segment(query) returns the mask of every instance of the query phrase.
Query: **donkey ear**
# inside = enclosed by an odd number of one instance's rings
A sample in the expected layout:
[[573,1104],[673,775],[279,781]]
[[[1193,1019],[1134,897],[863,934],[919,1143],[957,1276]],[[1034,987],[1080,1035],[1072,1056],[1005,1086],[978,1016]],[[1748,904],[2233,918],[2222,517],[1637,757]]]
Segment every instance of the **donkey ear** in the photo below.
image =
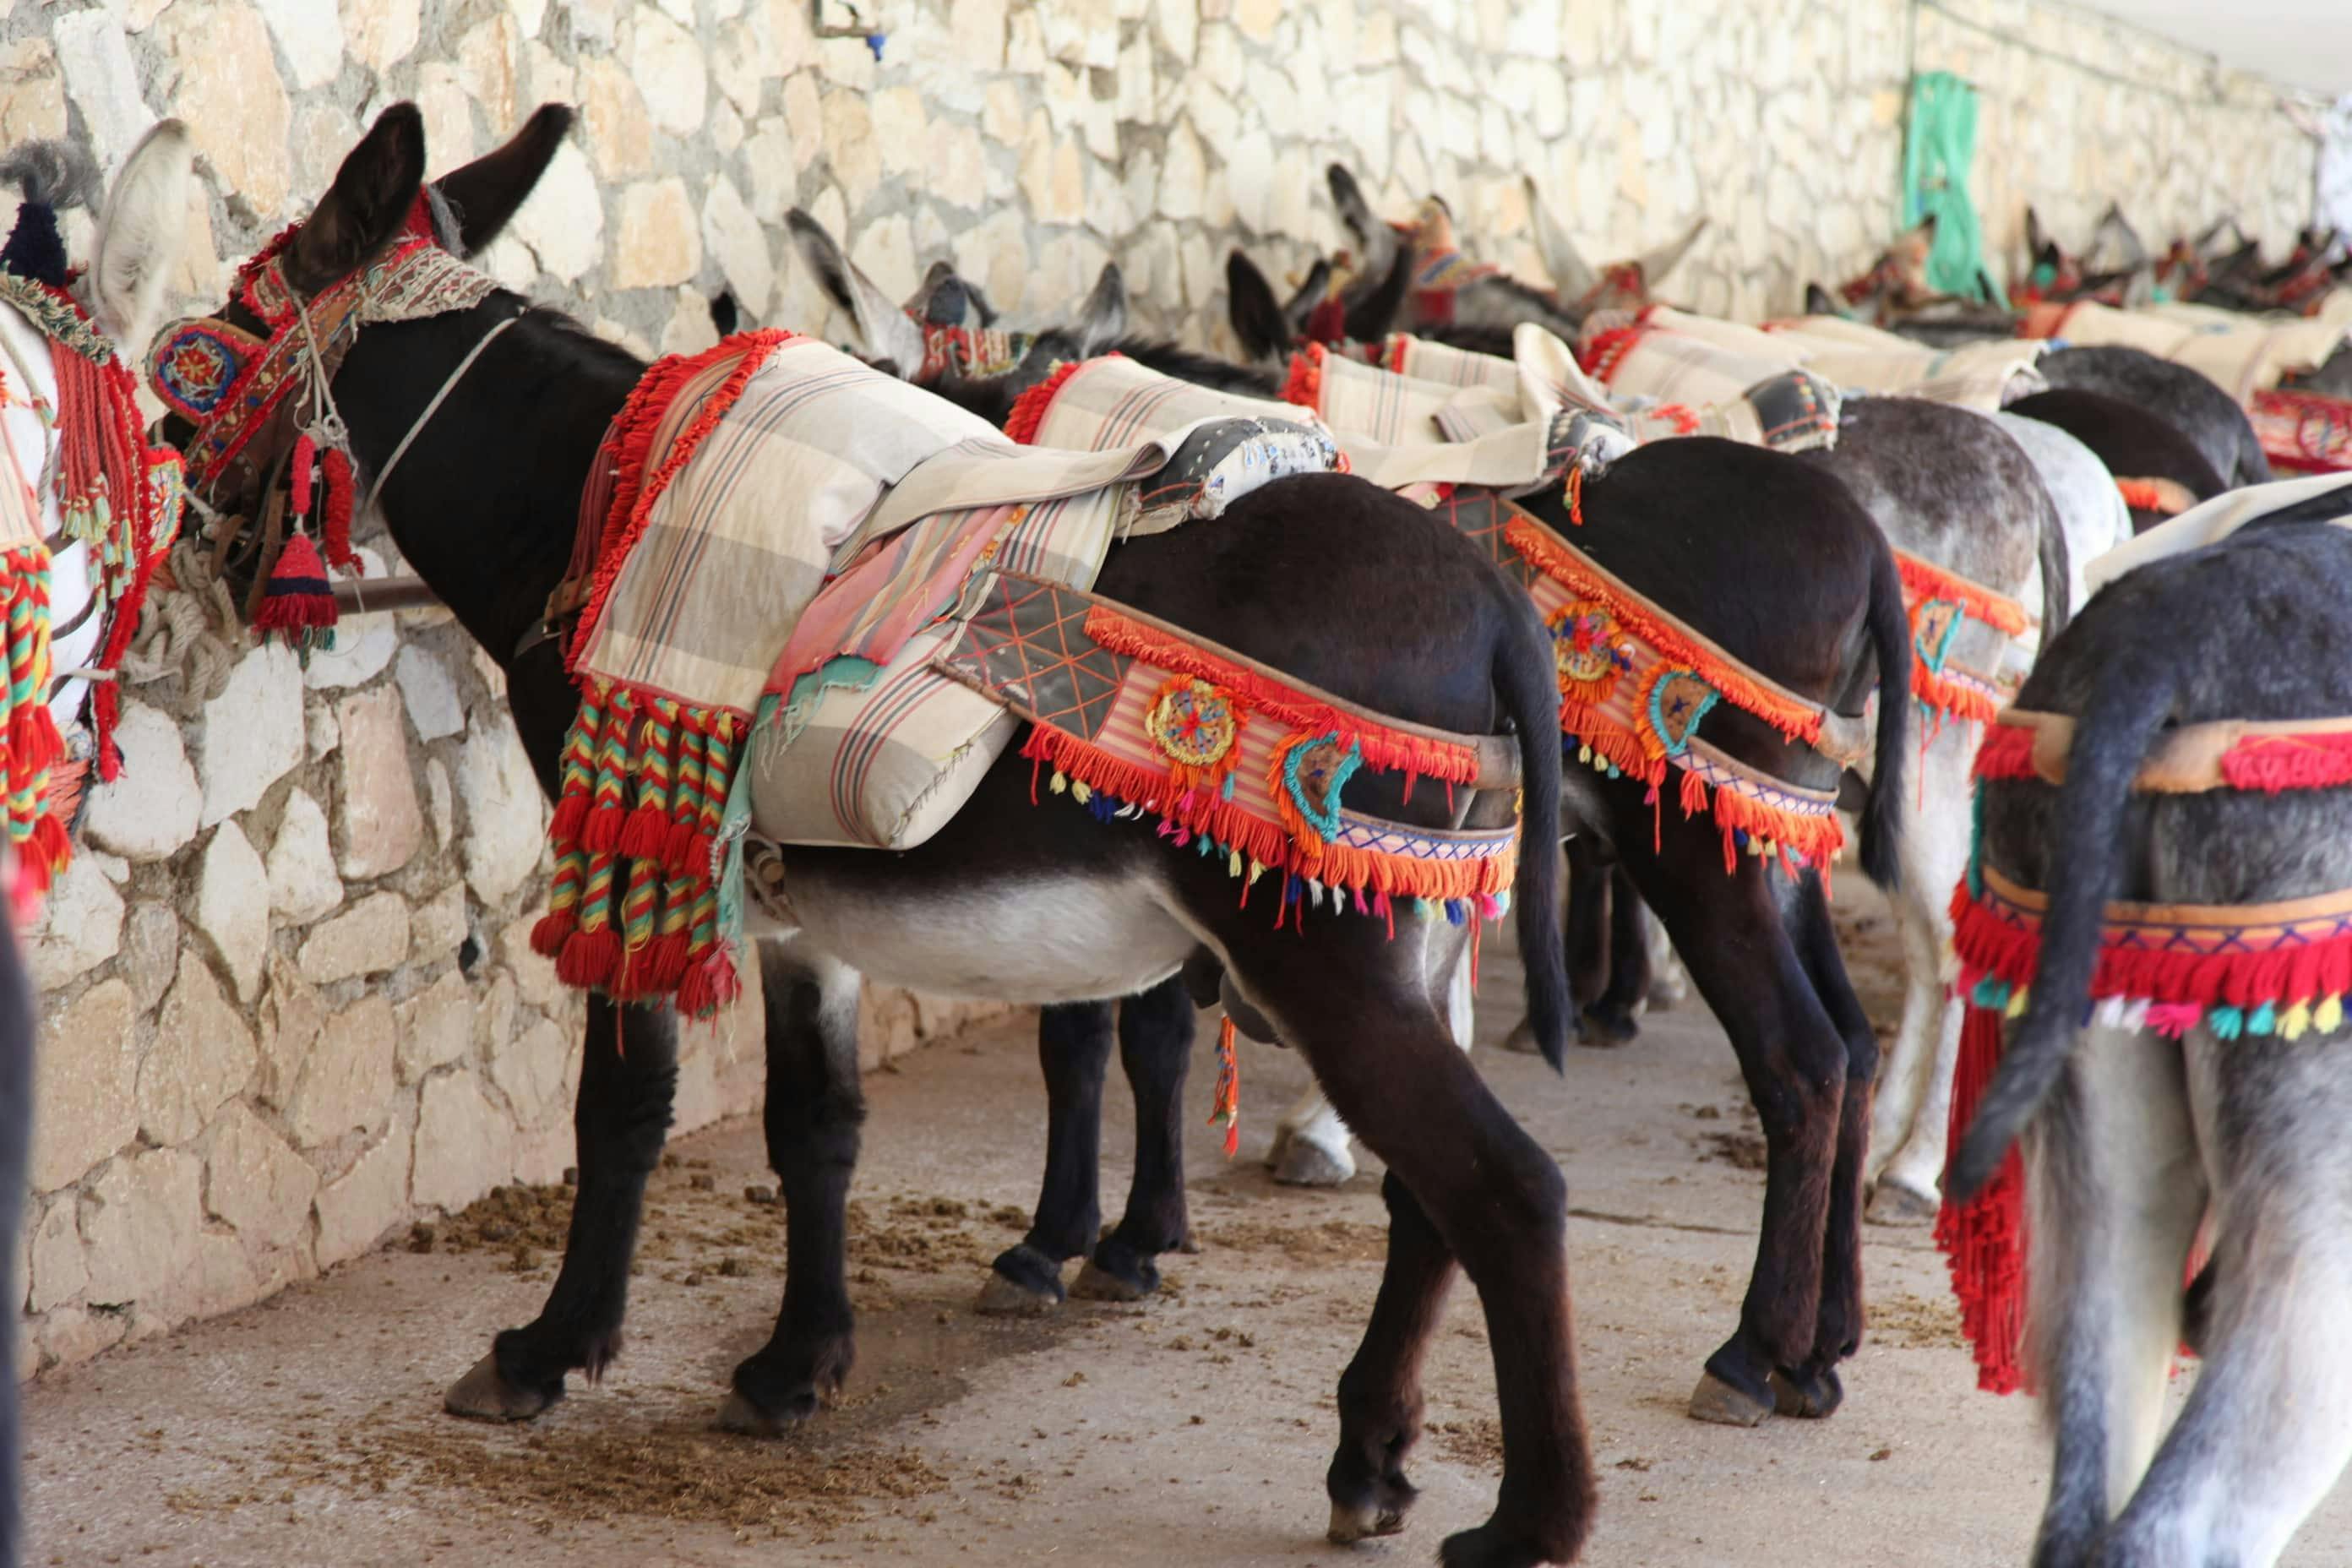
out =
[[1830,293],[1818,283],[1807,283],[1804,299],[1804,310],[1807,316],[1834,317],[1843,314]]
[[422,187],[425,155],[423,119],[415,104],[404,101],[387,108],[345,159],[331,187],[297,233],[286,255],[287,281],[300,293],[315,293],[352,272],[387,247],[399,233]]
[[508,143],[436,181],[434,185],[453,210],[458,225],[459,255],[470,257],[483,249],[500,233],[547,169],[573,122],[574,111],[567,105],[542,104]]
[[924,345],[921,329],[900,305],[889,300],[875,283],[852,263],[834,237],[806,212],[796,207],[788,212],[785,221],[804,264],[835,304],[851,316],[866,353],[892,361],[905,376],[912,376],[923,363]]
[[2026,244],[2029,255],[2039,260],[2050,247],[2049,240],[2034,208],[2029,205],[2025,214]]
[[1230,252],[1226,267],[1229,320],[1246,355],[1253,360],[1271,360],[1287,354],[1294,344],[1294,325],[1283,310],[1265,274],[1239,250]]
[[194,151],[184,124],[174,119],[160,121],[146,133],[130,155],[108,194],[93,248],[91,300],[98,321],[119,348],[137,363],[162,317],[164,293],[184,242]]
[[1082,305],[1075,330],[1084,353],[1090,355],[1102,352],[1127,333],[1129,320],[1127,292],[1122,273],[1116,262],[1106,262],[1093,289]]
[[1654,287],[1663,281],[1684,258],[1707,226],[1709,220],[1701,216],[1684,235],[1640,257],[1636,263],[1645,285]]
[[1401,245],[1396,230],[1374,213],[1360,186],[1344,165],[1334,162],[1327,168],[1327,182],[1339,217],[1355,241],[1360,257],[1359,278],[1377,279],[1386,274]]
[[1563,299],[1579,299],[1591,292],[1598,279],[1567,231],[1542,197],[1532,175],[1522,175],[1523,187],[1535,222],[1537,243],[1543,262],[1557,292]]
[[[1281,315],[1294,333],[1304,333],[1315,310],[1328,299],[1332,268],[1328,258],[1318,258],[1288,302],[1282,307]],[[1233,273],[1233,260],[1229,258],[1228,272],[1230,297]],[[1234,257],[1250,265],[1236,251]],[[1257,275],[1262,285],[1265,282],[1262,273]],[[1256,271],[1253,264],[1249,270]]]

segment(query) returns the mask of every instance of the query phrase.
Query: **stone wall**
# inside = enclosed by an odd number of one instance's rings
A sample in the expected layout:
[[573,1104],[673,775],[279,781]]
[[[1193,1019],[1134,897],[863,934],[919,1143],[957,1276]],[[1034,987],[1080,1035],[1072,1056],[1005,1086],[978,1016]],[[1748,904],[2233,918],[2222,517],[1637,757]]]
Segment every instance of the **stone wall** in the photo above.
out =
[[[404,97],[423,105],[436,174],[489,149],[539,100],[577,103],[583,125],[486,267],[648,354],[709,342],[709,295],[730,287],[752,321],[827,331],[831,314],[782,239],[783,211],[807,206],[887,289],[909,292],[928,261],[948,256],[1016,320],[1050,318],[1113,256],[1125,265],[1141,323],[1223,344],[1223,256],[1238,242],[1283,271],[1337,241],[1319,171],[1341,158],[1397,210],[1437,189],[1513,268],[1537,276],[1518,174],[1531,172],[1595,259],[1652,246],[1702,211],[1718,220],[1672,289],[1704,310],[1745,317],[1795,306],[1803,282],[1858,269],[1891,228],[1908,66],[1958,69],[1986,94],[1979,190],[2000,243],[2029,197],[2070,237],[2116,192],[2154,240],[2233,205],[2252,226],[2278,234],[2309,212],[2312,153],[2263,87],[2125,31],[2018,0],[1984,8],[1996,28],[2095,62],[2104,75],[2067,67],[1907,0],[1566,0],[1560,5],[1361,0],[867,0],[886,44],[820,34],[831,0],[58,0],[0,10],[0,140],[75,133],[113,166],[155,115],[186,119],[202,155],[182,293],[209,308],[234,262],[311,202],[378,109]],[[186,597],[127,710],[128,781],[93,801],[87,845],[33,950],[47,1004],[25,1330],[47,1363],[255,1298],[365,1248],[415,1212],[463,1204],[499,1180],[550,1178],[566,1163],[577,1014],[522,939],[542,889],[540,806],[488,667],[442,616],[375,617],[304,672],[287,656],[207,641],[202,601]],[[749,1105],[761,1072],[741,1016],[690,1038],[678,1110],[682,1127]],[[873,1003],[872,1050],[902,1047],[959,1016],[899,994]]]

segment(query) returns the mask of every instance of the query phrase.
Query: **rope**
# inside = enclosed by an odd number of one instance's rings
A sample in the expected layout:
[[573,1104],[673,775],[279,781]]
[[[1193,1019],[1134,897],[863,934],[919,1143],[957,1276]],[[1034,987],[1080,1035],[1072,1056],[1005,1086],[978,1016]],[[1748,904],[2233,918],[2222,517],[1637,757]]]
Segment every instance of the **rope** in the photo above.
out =
[[121,679],[125,685],[141,685],[184,675],[185,694],[199,701],[210,701],[224,694],[242,649],[243,635],[235,603],[226,583],[212,575],[201,544],[185,536],[173,546],[170,562],[174,588],[150,593],[138,632],[121,662]]

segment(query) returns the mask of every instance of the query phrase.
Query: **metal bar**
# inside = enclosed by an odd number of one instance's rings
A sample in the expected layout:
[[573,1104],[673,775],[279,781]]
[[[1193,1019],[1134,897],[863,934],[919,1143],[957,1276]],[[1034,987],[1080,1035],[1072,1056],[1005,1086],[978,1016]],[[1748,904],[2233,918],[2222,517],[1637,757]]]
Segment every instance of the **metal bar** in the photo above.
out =
[[382,580],[347,579],[334,581],[331,588],[339,611],[345,614],[374,613],[437,605],[442,602],[425,581],[413,575]]

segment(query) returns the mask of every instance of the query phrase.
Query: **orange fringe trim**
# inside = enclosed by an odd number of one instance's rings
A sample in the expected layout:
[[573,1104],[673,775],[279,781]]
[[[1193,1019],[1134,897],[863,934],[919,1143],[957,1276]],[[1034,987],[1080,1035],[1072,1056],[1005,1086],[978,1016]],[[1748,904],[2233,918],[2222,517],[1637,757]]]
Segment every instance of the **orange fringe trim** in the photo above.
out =
[[1768,689],[1728,656],[1704,646],[1667,615],[1645,600],[1600,577],[1582,556],[1524,514],[1517,514],[1506,526],[1506,540],[1522,557],[1579,595],[1606,605],[1627,632],[1647,644],[1669,664],[1692,669],[1735,706],[1773,726],[1788,740],[1819,741],[1823,720],[1822,708]]
[[[737,334],[698,354],[667,358],[656,363],[629,394],[606,444],[615,456],[616,470],[611,515],[617,522],[608,527],[587,599],[573,637],[568,659],[575,661],[588,646],[620,571],[645,528],[655,502],[743,391],[745,385],[777,346],[799,335],[778,328]],[[648,448],[656,425],[677,392],[700,371],[740,353],[740,361],[688,427],[681,431],[657,468],[647,474]]]
[[1477,777],[1478,759],[1474,749],[1385,727],[1302,693],[1259,671],[1210,652],[1098,605],[1089,608],[1085,624],[1087,635],[1104,647],[1170,671],[1210,680],[1238,691],[1252,710],[1265,712],[1290,727],[1318,732],[1336,731],[1343,742],[1359,746],[1366,766],[1467,784]]
[[2160,478],[2117,478],[2116,482],[2127,508],[2174,517],[2191,509],[2198,504],[2195,495],[2178,481]]
[[1912,554],[1896,550],[1893,553],[1907,597],[1937,598],[1959,604],[1969,616],[2012,637],[2021,636],[2032,624],[2032,617],[2023,606],[2015,601]]
[[[1057,363],[1046,378],[1025,390],[1017,397],[1004,425],[1004,432],[1008,438],[1019,445],[1032,445],[1048,407],[1067,380],[1078,371],[1086,362],[1063,361]],[[1100,357],[1121,357],[1115,352]]]
[[1916,700],[1948,717],[1965,722],[1990,724],[2000,711],[2000,703],[1982,691],[1950,681],[1928,668],[1924,660],[1913,658],[1911,689]]
[[[1271,871],[1318,880],[1329,887],[1393,899],[1465,900],[1509,892],[1516,874],[1517,849],[1482,859],[1426,860],[1326,842],[1310,830],[1297,834],[1213,791],[1195,789],[1172,797],[1166,773],[1140,767],[1066,731],[1038,722],[1021,750],[1024,757],[1050,765],[1090,788],[1139,805]],[[1282,790],[1278,776],[1269,784],[1272,791]]]

